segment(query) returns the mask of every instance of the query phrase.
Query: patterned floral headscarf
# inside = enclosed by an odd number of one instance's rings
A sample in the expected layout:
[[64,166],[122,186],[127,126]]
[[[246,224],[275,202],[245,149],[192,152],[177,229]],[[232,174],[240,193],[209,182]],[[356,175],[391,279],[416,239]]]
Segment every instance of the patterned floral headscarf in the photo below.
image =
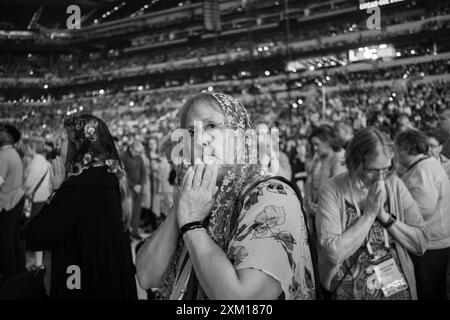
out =
[[115,174],[119,179],[123,177],[124,173],[123,165],[121,163],[111,135],[105,123],[93,115],[85,114],[80,115],[72,115],[64,120],[64,127],[67,131],[69,144],[66,165],[66,170],[67,174],[66,179],[80,174],[85,170],[92,167],[106,166],[108,171]]
[[[220,185],[216,196],[215,203],[210,213],[206,229],[208,233],[219,247],[226,252],[228,244],[233,236],[233,229],[232,221],[236,221],[239,211],[236,205],[239,195],[246,186],[252,184],[258,180],[263,178],[261,175],[261,167],[256,163],[257,153],[255,145],[257,141],[254,135],[254,139],[250,138],[245,140],[245,146],[246,158],[244,164],[236,164],[227,166],[226,173]],[[225,94],[219,93],[204,93],[199,94],[212,97],[225,115],[225,127],[243,131],[255,129],[244,106],[235,98]],[[178,299],[177,294],[173,294],[174,290],[182,292],[186,288],[178,288],[184,285],[180,276],[183,273],[188,274],[185,269],[192,268],[190,264],[185,264],[184,267],[179,267],[186,254],[186,249],[182,239],[180,239],[172,262],[167,272],[159,293],[159,298],[168,299],[172,293],[171,299]],[[208,298],[202,292],[202,298]]]

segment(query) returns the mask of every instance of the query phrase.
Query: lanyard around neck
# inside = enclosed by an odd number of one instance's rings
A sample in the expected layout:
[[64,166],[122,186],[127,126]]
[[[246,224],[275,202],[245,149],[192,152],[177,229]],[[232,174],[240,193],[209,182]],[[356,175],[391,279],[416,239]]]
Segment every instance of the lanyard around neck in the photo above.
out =
[[[355,208],[358,218],[362,216],[359,206],[354,196],[355,195],[352,182],[349,180],[350,193],[350,197],[353,204]],[[370,255],[374,255],[374,252],[370,243],[369,235],[370,235],[370,231],[369,229],[369,233],[366,237],[365,242],[366,240],[366,247]],[[387,231],[385,228],[383,228],[384,244],[386,248],[389,248],[389,241]]]

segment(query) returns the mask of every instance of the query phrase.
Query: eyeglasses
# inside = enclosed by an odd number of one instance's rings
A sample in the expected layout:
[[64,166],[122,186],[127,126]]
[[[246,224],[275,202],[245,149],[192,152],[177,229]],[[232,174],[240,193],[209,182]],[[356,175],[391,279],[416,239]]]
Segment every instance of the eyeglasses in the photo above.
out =
[[387,168],[378,169],[366,168],[364,165],[363,170],[366,174],[367,174],[375,176],[380,175],[381,175],[384,177],[386,177],[392,174],[395,168],[393,164],[392,164]]

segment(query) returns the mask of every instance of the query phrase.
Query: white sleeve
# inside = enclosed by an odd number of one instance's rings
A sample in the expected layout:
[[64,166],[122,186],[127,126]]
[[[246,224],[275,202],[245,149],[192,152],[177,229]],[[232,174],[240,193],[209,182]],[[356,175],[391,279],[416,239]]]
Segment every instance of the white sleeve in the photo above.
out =
[[24,183],[24,187],[26,191],[30,190],[32,188],[37,184],[38,180],[42,177],[44,173],[45,167],[43,167],[41,162],[37,158],[33,158],[29,165],[28,164],[27,172]]

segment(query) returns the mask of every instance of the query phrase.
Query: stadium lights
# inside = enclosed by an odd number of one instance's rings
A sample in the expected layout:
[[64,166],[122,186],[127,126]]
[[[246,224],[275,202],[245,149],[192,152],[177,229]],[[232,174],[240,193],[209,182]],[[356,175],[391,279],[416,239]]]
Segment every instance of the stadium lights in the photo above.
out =
[[158,0],[152,0],[150,4],[150,2],[146,4],[138,10],[131,14],[130,17],[133,17],[137,15],[142,15],[146,9],[147,10],[151,5],[153,5],[160,1]]
[[396,52],[396,56],[399,57],[401,56],[401,52]]
[[101,95],[102,95],[106,92],[102,89],[101,89],[97,92]]
[[143,90],[143,86],[141,85],[140,85],[137,87],[138,91],[142,91]]
[[270,71],[268,71],[266,70],[264,74],[267,76],[270,76]]
[[81,112],[83,110],[83,106],[80,106],[79,109]]
[[124,2],[123,1],[120,5],[116,6],[113,8],[109,10],[103,14],[102,14],[101,18],[95,19],[93,21],[94,24],[98,24],[100,20],[104,19],[109,16],[116,12],[124,6],[127,4]]
[[213,87],[211,86],[209,86],[207,90],[210,92],[214,91],[213,90]]
[[46,84],[45,83],[43,87],[45,88],[43,89],[48,89],[48,85]]
[[293,103],[292,107],[295,109],[298,107],[297,103]]
[[133,107],[135,105],[134,101],[130,101],[129,104],[130,107]]

